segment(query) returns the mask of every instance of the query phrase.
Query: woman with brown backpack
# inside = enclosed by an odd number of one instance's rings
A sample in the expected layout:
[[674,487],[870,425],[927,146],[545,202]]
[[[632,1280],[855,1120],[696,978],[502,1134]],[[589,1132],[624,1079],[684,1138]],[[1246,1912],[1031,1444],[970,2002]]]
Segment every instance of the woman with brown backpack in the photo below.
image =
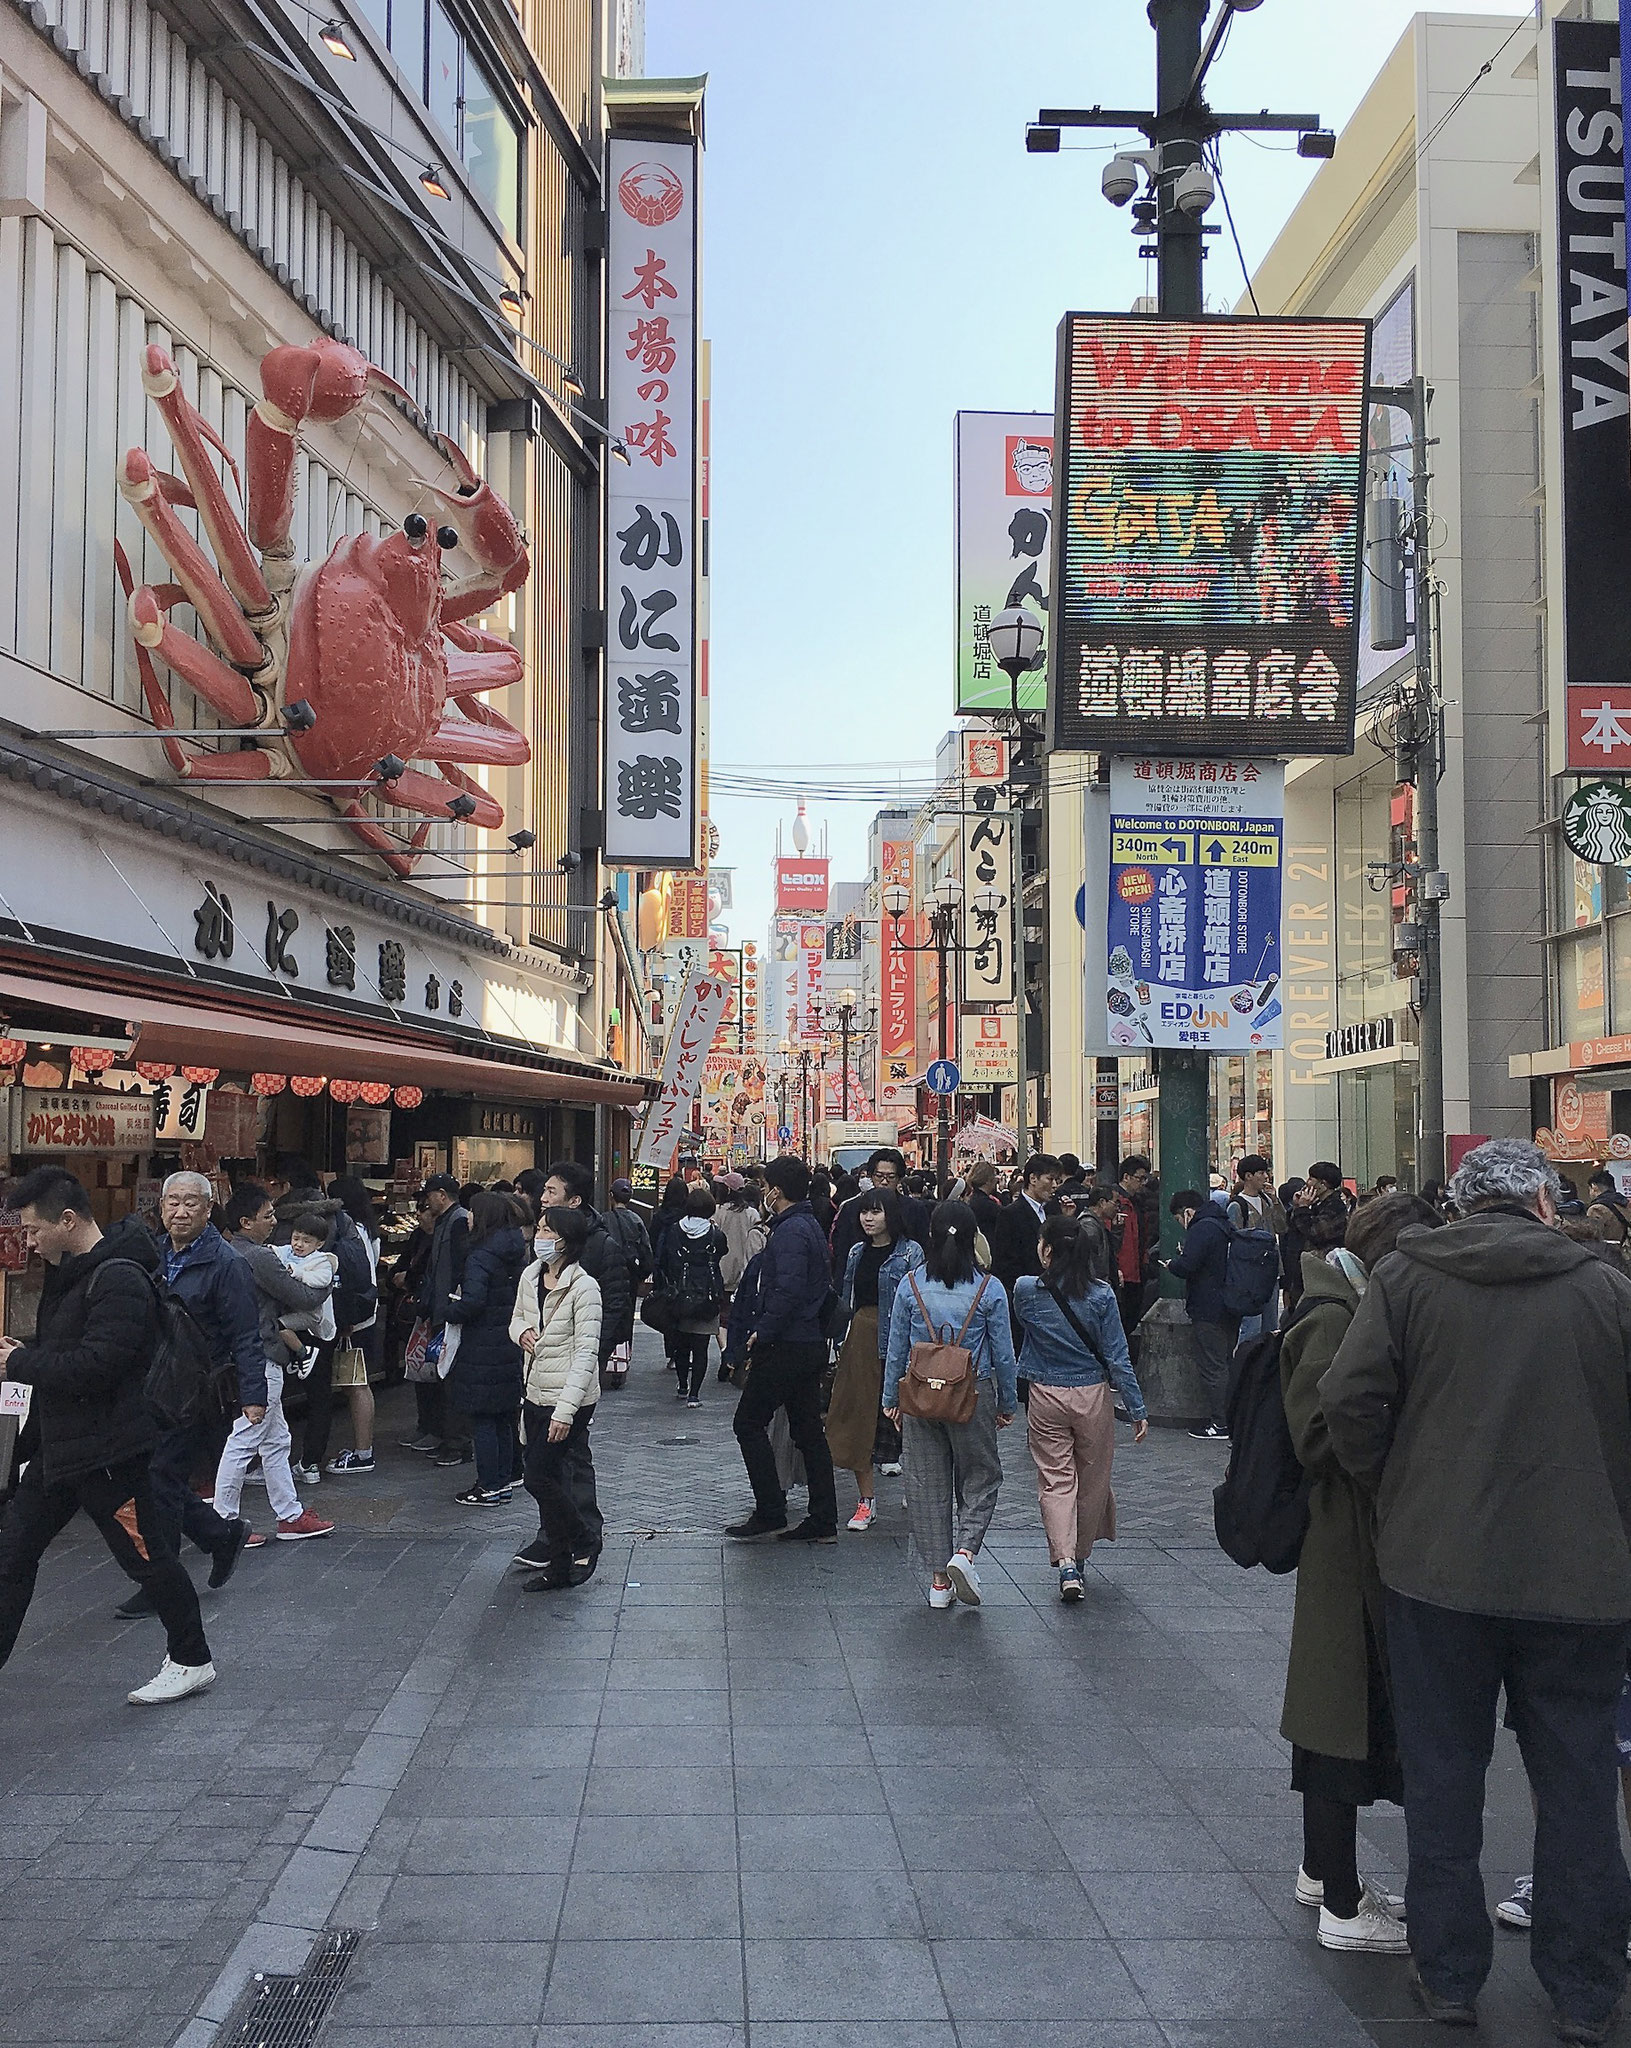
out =
[[981,1588],[975,1561],[995,1510],[1002,1475],[996,1432],[1011,1423],[1017,1410],[1017,1372],[1006,1294],[999,1280],[975,1270],[975,1216],[965,1203],[943,1202],[933,1212],[924,1268],[908,1274],[895,1292],[882,1396],[885,1413],[902,1427],[911,1536],[933,1575],[928,1604],[936,1609],[980,1604]]

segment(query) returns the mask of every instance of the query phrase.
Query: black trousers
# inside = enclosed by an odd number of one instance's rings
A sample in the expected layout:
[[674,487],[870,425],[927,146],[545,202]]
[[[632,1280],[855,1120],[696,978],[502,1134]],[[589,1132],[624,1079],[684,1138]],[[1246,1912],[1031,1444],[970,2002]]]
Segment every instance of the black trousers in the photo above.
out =
[[[552,1444],[547,1438],[553,1410],[528,1402],[524,1407],[526,1434],[524,1484],[539,1507],[541,1532],[546,1541],[551,1566],[563,1566],[575,1557],[598,1554],[602,1540],[602,1526],[597,1503],[591,1521],[583,1499],[584,1457],[594,1406],[580,1409],[573,1418],[566,1440]],[[587,1466],[591,1502],[593,1498],[593,1469],[591,1460]]]
[[678,1376],[678,1389],[691,1397],[698,1396],[706,1377],[712,1335],[676,1332],[674,1338]]
[[151,1488],[156,1515],[155,1532],[160,1542],[177,1556],[181,1537],[184,1533],[198,1549],[213,1553],[230,1539],[229,1525],[194,1491],[193,1474],[203,1467],[215,1470],[230,1427],[223,1417],[202,1414],[185,1427],[162,1432],[150,1461]]
[[171,1543],[161,1540],[162,1515],[157,1507],[147,1459],[135,1459],[47,1489],[40,1460],[31,1462],[0,1518],[0,1666],[9,1658],[33,1595],[39,1563],[50,1545],[82,1507],[93,1521],[122,1569],[148,1592],[166,1630],[168,1655],[177,1663],[194,1667],[210,1662],[197,1594]]
[[1625,1990],[1631,1885],[1620,1845],[1615,1708],[1626,1666],[1626,1627],[1511,1620],[1453,1612],[1387,1591],[1387,1636],[1397,1730],[1404,1773],[1409,1863],[1406,1898],[1410,1943],[1424,1982],[1440,1995],[1468,2001],[1480,1990],[1492,1966],[1493,1938],[1480,1871],[1486,1772],[1492,1756],[1498,1695],[1502,1686],[1537,1807],[1531,1960],[1560,2015],[1588,2021],[1605,2019]]
[[792,1440],[804,1458],[808,1485],[808,1518],[824,1531],[837,1531],[837,1505],[833,1466],[820,1411],[820,1383],[827,1364],[827,1345],[821,1342],[785,1342],[754,1348],[733,1425],[761,1519],[777,1523],[786,1519],[786,1497],[778,1477],[767,1428],[777,1409],[785,1408]]
[[338,1343],[337,1339],[316,1341],[316,1361],[305,1383],[307,1402],[301,1437],[298,1463],[321,1469],[326,1460],[332,1423],[333,1402],[332,1373]]

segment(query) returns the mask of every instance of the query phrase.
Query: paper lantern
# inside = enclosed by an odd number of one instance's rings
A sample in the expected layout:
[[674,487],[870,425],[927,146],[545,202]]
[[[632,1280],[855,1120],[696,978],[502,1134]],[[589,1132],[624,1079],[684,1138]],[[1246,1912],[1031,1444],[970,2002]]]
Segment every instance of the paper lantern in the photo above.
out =
[[305,1075],[295,1075],[290,1078],[290,1086],[295,1096],[303,1098],[314,1098],[323,1092],[327,1085],[326,1077],[320,1077]]
[[337,1103],[348,1105],[356,1101],[361,1094],[361,1084],[354,1079],[336,1078],[330,1082],[329,1093]]
[[176,1071],[175,1065],[171,1063],[136,1061],[136,1072],[141,1079],[154,1084],[173,1077]]
[[207,1087],[213,1085],[219,1078],[220,1070],[214,1067],[196,1066],[184,1066],[181,1070],[183,1078],[190,1084]]
[[419,1087],[410,1085],[396,1087],[394,1094],[394,1100],[397,1107],[404,1110],[418,1109],[423,1100],[423,1091]]
[[25,1060],[27,1053],[27,1041],[21,1039],[5,1037],[0,1039],[0,1067],[13,1068]]
[[116,1056],[112,1050],[104,1047],[76,1047],[71,1048],[71,1061],[80,1071],[90,1075],[104,1072],[114,1064]]
[[374,1082],[360,1083],[360,1098],[363,1103],[371,1107],[384,1106],[390,1099],[392,1091],[389,1084]]
[[274,1097],[282,1093],[288,1085],[288,1077],[281,1074],[262,1072],[253,1073],[250,1080],[250,1092],[257,1097]]

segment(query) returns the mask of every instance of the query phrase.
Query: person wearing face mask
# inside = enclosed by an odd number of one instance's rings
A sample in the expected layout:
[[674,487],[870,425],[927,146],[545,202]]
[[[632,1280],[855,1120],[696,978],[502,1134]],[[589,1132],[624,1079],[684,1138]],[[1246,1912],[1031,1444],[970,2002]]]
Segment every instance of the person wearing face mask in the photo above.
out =
[[858,1215],[865,1239],[849,1250],[839,1293],[851,1319],[839,1357],[826,1422],[826,1435],[835,1465],[854,1472],[859,1496],[857,1509],[847,1525],[852,1532],[865,1532],[876,1518],[874,1458],[880,1421],[883,1362],[896,1289],[909,1273],[923,1264],[923,1251],[906,1232],[900,1197],[891,1189],[874,1188],[860,1197]]
[[[523,1428],[525,1436],[524,1483],[538,1505],[541,1525],[540,1556],[526,1560],[543,1565],[541,1575],[527,1584],[528,1591],[553,1591],[583,1583],[591,1576],[600,1541],[598,1503],[593,1525],[584,1512],[580,1462],[572,1455],[579,1446],[585,1450],[598,1391],[602,1322],[601,1289],[580,1262],[591,1233],[590,1221],[581,1208],[546,1207],[533,1245],[537,1258],[521,1276],[509,1332],[524,1356]],[[590,1497],[593,1501],[593,1463],[588,1466]]]

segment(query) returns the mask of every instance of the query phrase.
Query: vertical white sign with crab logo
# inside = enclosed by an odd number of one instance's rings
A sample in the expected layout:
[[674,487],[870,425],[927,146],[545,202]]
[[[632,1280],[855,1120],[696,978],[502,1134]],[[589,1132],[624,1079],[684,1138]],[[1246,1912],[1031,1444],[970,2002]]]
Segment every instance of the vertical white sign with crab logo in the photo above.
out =
[[695,866],[699,817],[697,753],[697,397],[698,151],[693,141],[613,136],[608,146],[607,315],[607,415],[611,446],[605,468],[607,547],[604,855],[607,862],[643,868]]

